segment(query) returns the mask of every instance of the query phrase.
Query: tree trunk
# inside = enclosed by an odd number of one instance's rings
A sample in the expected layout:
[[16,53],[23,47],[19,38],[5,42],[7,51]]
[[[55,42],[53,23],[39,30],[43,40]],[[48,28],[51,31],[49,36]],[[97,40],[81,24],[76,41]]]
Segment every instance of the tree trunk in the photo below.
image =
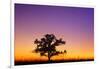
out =
[[48,57],[48,61],[50,62],[50,57]]
[[52,61],[49,59],[51,58],[50,55],[50,42],[48,45],[48,62]]
[[50,52],[48,52],[48,62],[50,62]]

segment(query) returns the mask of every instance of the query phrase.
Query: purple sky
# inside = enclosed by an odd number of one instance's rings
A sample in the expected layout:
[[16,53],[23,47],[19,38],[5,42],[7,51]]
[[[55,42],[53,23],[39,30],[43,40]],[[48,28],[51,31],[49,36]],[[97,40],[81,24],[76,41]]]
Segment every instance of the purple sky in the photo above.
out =
[[[19,29],[21,29],[23,25],[23,30],[25,27],[25,31],[26,30],[30,29],[29,33],[32,30],[37,29],[37,27],[41,29],[40,31],[42,31],[43,29],[43,31],[47,30],[48,32],[53,30],[50,29],[56,30],[54,31],[59,32],[65,31],[64,32],[68,33],[66,32],[69,31],[69,30],[74,33],[78,33],[86,31],[85,32],[88,34],[92,35],[93,33],[93,21],[94,23],[93,19],[94,15],[92,14],[94,13],[93,8],[79,8],[69,7],[65,7],[49,6],[34,5],[20,4],[16,4],[15,9],[16,7],[15,14],[16,12],[15,16],[16,16],[15,22],[17,22],[16,25],[18,25]],[[63,30],[61,31],[59,31],[58,28],[61,30]],[[47,29],[48,27],[48,31]]]

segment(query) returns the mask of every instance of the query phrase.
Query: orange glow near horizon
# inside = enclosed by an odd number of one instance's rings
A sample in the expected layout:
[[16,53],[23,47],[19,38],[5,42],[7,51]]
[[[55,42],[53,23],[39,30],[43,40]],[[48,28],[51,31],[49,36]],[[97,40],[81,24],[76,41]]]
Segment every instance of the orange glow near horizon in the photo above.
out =
[[[57,50],[64,51],[62,50],[67,50],[67,54],[61,54],[57,56],[54,56],[50,59],[54,60],[63,59],[68,59],[66,60],[70,59],[68,60],[73,59],[89,59],[93,58],[92,59],[94,58],[94,54],[93,51],[94,53],[93,43],[91,43],[92,41],[90,40],[89,42],[88,39],[83,39],[83,37],[79,39],[76,40],[78,41],[73,41],[75,40],[71,41],[67,40],[68,39],[72,39],[70,38],[66,36],[62,36],[55,34],[58,36],[55,36],[59,39],[60,38],[64,38],[62,39],[66,41],[66,44],[65,45],[61,45],[57,47],[56,46]],[[39,53],[32,53],[32,50],[34,50],[36,46],[36,44],[34,44],[34,40],[36,39],[37,36],[39,38],[44,37],[40,34],[38,34],[34,36],[35,38],[32,38],[32,35],[22,35],[21,33],[20,37],[18,33],[18,36],[16,33],[15,38],[15,60],[18,61],[32,61],[30,60],[34,61],[38,60],[36,61],[43,60],[48,60],[48,58],[44,56],[40,56]],[[90,46],[93,48],[88,47]],[[71,38],[73,39],[75,38]]]

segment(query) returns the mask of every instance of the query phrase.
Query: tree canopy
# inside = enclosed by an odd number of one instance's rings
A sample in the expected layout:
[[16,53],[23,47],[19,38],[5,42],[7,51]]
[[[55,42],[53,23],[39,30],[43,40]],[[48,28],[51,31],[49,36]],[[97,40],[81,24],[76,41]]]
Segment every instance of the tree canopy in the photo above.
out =
[[54,36],[56,35],[50,34],[45,34],[47,35],[43,35],[45,36],[39,40],[37,39],[35,39],[34,44],[38,45],[37,46],[35,50],[33,50],[37,53],[40,53],[41,56],[47,56],[49,61],[51,60],[49,59],[53,56],[61,54],[66,53],[66,50],[62,51],[58,51],[56,50],[56,46],[61,46],[59,45],[65,44],[65,41],[62,40],[62,38],[58,39]]

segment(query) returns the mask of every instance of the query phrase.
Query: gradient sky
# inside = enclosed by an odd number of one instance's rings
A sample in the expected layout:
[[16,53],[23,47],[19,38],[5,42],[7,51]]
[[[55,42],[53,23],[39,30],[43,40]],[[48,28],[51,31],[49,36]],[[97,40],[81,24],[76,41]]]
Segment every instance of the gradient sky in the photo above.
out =
[[66,44],[58,47],[57,50],[64,50],[66,49],[68,53],[66,54],[52,57],[52,59],[58,59],[65,58],[63,59],[80,58],[93,58],[94,56],[94,37],[93,39],[94,33],[93,35],[94,31],[94,10],[93,8],[89,8],[73,7],[65,7],[55,6],[37,5],[19,4],[15,4],[15,60],[38,60],[47,59],[47,57],[43,57],[39,56],[40,55],[36,53],[32,53],[32,50],[35,49],[36,45],[35,46],[34,41],[37,37],[39,39],[43,37],[43,35],[47,34],[48,33],[53,34],[59,38],[64,38],[62,39],[66,41]]

